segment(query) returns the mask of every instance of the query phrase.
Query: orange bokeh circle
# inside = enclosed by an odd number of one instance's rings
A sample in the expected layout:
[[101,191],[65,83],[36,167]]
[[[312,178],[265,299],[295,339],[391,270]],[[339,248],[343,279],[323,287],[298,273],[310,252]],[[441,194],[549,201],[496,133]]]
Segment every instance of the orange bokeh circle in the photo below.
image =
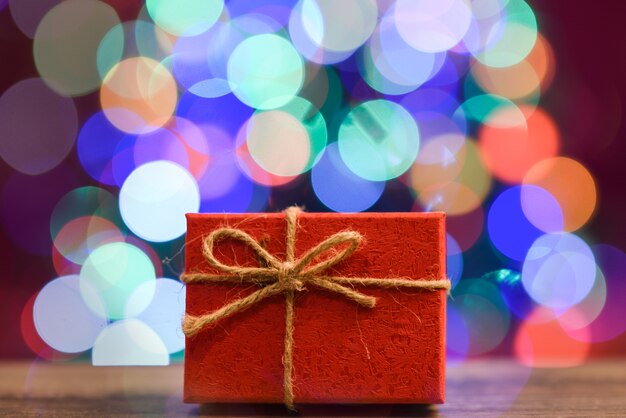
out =
[[[484,162],[494,176],[504,182],[513,184],[520,183],[530,168],[539,161],[556,156],[560,145],[560,136],[557,126],[549,115],[542,109],[524,105],[519,107],[504,107],[491,113],[479,131],[478,140],[479,148]],[[511,122],[511,112],[518,114],[520,110],[526,120],[518,120],[514,123]]]
[[524,184],[538,186],[549,192],[560,204],[563,214],[565,231],[574,231],[582,227],[591,217],[595,209],[597,197],[595,182],[589,171],[578,161],[565,157],[556,157],[543,160],[532,166],[523,179]]
[[172,116],[176,107],[178,97],[176,81],[168,69],[157,61],[144,57],[133,57],[120,62],[112,68],[103,80],[100,90],[100,98],[101,106],[106,116],[114,126],[125,132],[139,134],[153,131],[166,124]]
[[590,343],[572,339],[561,326],[555,314],[549,309],[542,307],[537,307],[520,326],[515,337],[514,350],[516,357],[522,364],[533,367],[571,367],[581,364],[587,359],[590,349]]

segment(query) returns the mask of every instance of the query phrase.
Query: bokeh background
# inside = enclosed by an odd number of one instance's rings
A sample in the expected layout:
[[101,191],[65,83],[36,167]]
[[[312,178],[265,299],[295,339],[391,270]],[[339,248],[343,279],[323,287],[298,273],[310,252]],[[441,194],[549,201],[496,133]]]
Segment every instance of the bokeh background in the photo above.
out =
[[476,356],[512,356],[524,365],[556,367],[578,365],[591,358],[624,354],[626,346],[626,234],[624,218],[626,60],[622,48],[625,5],[617,1],[584,6],[561,0],[332,1],[290,0],[180,2],[171,0],[0,0],[0,94],[0,241],[3,266],[0,281],[0,358],[39,358],[54,361],[90,361],[96,364],[165,364],[182,359],[184,344],[179,322],[184,304],[184,289],[176,278],[183,268],[184,212],[274,212],[296,203],[311,211],[446,211],[448,215],[448,271],[454,285],[448,307],[448,353],[451,367]]

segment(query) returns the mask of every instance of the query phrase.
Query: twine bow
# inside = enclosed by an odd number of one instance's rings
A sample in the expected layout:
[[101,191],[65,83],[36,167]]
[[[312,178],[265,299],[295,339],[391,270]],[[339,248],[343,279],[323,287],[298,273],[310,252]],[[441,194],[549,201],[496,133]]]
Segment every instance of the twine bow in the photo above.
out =
[[[294,296],[296,291],[304,290],[309,285],[339,294],[365,307],[372,308],[376,306],[376,298],[366,295],[347,286],[354,284],[387,288],[405,287],[432,290],[450,290],[450,283],[448,279],[431,280],[427,279],[336,277],[322,274],[327,270],[353,254],[364,239],[357,231],[344,231],[334,234],[309,250],[301,258],[295,259],[295,235],[297,227],[297,216],[301,210],[295,206],[284,210],[287,225],[286,244],[286,261],[281,261],[272,255],[247,233],[239,229],[227,227],[216,229],[203,240],[203,254],[208,263],[223,274],[188,273],[181,276],[181,280],[186,283],[219,282],[251,283],[265,286],[245,297],[236,300],[208,314],[200,316],[185,315],[183,326],[183,331],[187,337],[191,337],[207,326],[238,312],[242,311],[267,298],[279,294],[284,294],[286,301],[286,313],[283,361],[284,369],[284,402],[288,409],[294,410],[293,377],[293,340]],[[242,242],[257,254],[265,263],[267,267],[250,267],[224,264],[215,257],[214,250],[216,243],[225,239],[232,239]],[[323,253],[330,256],[321,261],[315,262]]]

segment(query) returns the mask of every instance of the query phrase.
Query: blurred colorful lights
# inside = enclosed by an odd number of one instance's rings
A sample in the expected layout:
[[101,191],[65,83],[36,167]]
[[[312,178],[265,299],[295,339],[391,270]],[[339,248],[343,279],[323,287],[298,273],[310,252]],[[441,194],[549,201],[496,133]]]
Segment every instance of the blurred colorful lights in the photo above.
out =
[[466,0],[449,0],[434,2],[406,0],[398,0],[395,5],[395,17],[397,31],[406,42],[418,51],[427,52],[440,52],[448,50],[457,45],[464,37],[470,26],[472,15],[470,2]]
[[[534,241],[546,232],[562,231],[563,221],[559,205],[551,195],[542,189],[534,186],[516,186],[506,190],[499,195],[492,204],[488,214],[488,231],[493,245],[502,253],[508,257],[519,261],[523,260]],[[525,193],[528,197],[526,211],[523,206],[522,197]],[[542,228],[537,228],[538,223]]]
[[166,124],[170,119],[175,109],[177,101],[177,86],[175,80],[169,70],[161,63],[149,58],[141,57],[134,57],[118,62],[107,74],[102,83],[100,90],[100,99],[102,108],[109,121],[119,129],[125,132],[139,134],[153,131]]
[[527,292],[534,300],[545,306],[561,310],[569,308],[582,301],[592,289],[596,274],[596,265],[594,256],[588,245],[576,235],[568,233],[553,233],[542,235],[532,243],[524,260],[522,272],[522,281]]
[[208,0],[199,2],[194,0],[146,0],[146,4],[148,12],[157,25],[171,34],[178,36],[192,36],[202,32],[211,27],[215,23],[222,13],[224,6],[224,0]]
[[45,82],[55,91],[62,95],[71,96],[77,96],[86,94],[96,90],[100,87],[101,80],[96,63],[97,49],[104,35],[112,28],[120,23],[119,17],[114,9],[106,3],[96,0],[68,0],[59,3],[47,12],[37,27],[34,37],[33,52],[38,71]]
[[[528,317],[520,327],[515,337],[514,348],[515,355],[522,364],[534,367],[572,367],[583,363],[587,357],[590,349],[589,342],[572,339],[560,325],[553,311],[543,307],[537,307]],[[585,327],[585,333],[590,332]]]
[[301,88],[304,80],[304,64],[302,59],[290,42],[285,38],[272,34],[264,34],[250,37],[242,41],[233,51],[229,57],[227,71],[228,81],[233,92],[241,101],[249,106],[261,109],[273,109],[289,103],[297,94]]
[[333,143],[327,147],[321,161],[312,169],[311,180],[313,188],[318,198],[324,205],[337,212],[359,212],[368,209],[380,198],[385,186],[385,181],[369,181],[352,173],[342,160],[339,154],[337,144]]
[[169,365],[169,357],[167,348],[156,332],[142,321],[133,318],[121,320],[110,325],[99,334],[94,344],[92,352],[92,365],[97,366],[131,366],[154,365]]
[[[541,187],[552,194],[562,208],[563,213],[564,231],[575,231],[582,227],[590,218],[596,207],[596,187],[593,178],[586,168],[577,161],[564,157],[556,157],[539,161],[528,170],[523,179],[523,183]],[[573,189],[577,192],[572,193]]]
[[[102,245],[89,254],[80,271],[80,291],[86,304],[94,312],[100,315],[105,315],[113,319],[123,319],[126,314],[125,307],[127,298],[135,291],[136,287],[146,282],[151,283],[154,292],[155,271],[151,261],[145,253],[135,246],[122,242]],[[145,308],[150,303],[152,294],[139,301],[138,305]],[[101,308],[104,301],[104,310]]]
[[351,110],[342,122],[338,135],[339,152],[346,165],[358,176],[371,181],[384,181],[398,177],[406,171],[415,160],[419,149],[420,140],[419,131],[415,121],[407,111],[399,105],[387,100],[376,100],[363,103]]
[[[17,171],[31,175],[37,175],[47,172],[61,163],[69,154],[74,144],[78,128],[78,120],[75,106],[72,100],[55,94],[41,79],[32,78],[18,82],[2,94],[0,98],[0,135],[3,139],[0,143],[0,156],[3,160]],[[33,118],[38,123],[32,123]]]
[[459,312],[467,327],[469,338],[468,355],[476,355],[486,353],[498,346],[508,333],[511,323],[511,315],[497,287],[493,284],[483,279],[466,279],[460,281],[455,287],[452,293],[451,307]]
[[288,113],[276,110],[255,113],[247,125],[247,146],[251,156],[260,167],[273,174],[286,177],[301,174],[305,169],[311,156],[310,140],[306,130],[299,120]]
[[[20,31],[33,39],[33,55],[39,77],[16,82],[0,98],[0,157],[15,171],[2,190],[3,227],[18,246],[34,254],[51,254],[58,275],[32,297],[21,320],[24,337],[36,353],[48,359],[91,350],[94,365],[169,364],[170,355],[185,348],[179,321],[184,309],[184,287],[160,266],[160,259],[177,258],[185,231],[185,212],[255,212],[280,209],[310,194],[309,209],[348,212],[395,209],[393,198],[402,194],[414,210],[447,211],[447,269],[454,286],[448,310],[448,356],[456,362],[510,345],[519,361],[530,366],[575,366],[587,357],[591,343],[612,339],[626,331],[624,324],[613,319],[625,314],[619,295],[624,292],[625,253],[608,245],[588,246],[583,229],[600,203],[594,177],[579,161],[560,154],[567,140],[540,100],[554,78],[555,58],[549,41],[539,33],[533,9],[523,0],[361,1],[303,0],[234,1],[148,0],[137,14],[120,19],[117,8],[100,0],[9,1],[9,10]],[[78,174],[61,166],[76,144],[76,158],[92,183],[83,185]],[[84,115],[78,101],[87,95],[100,106],[93,114]],[[14,225],[7,221],[19,212],[29,215],[30,225]],[[477,275],[472,262],[480,251],[489,258]],[[52,176],[36,188],[31,176]],[[29,189],[28,203],[17,195]]]
[[[49,282],[38,294],[33,307],[33,315],[36,328],[38,333],[45,342],[53,348],[61,352],[72,353],[82,352],[91,348],[98,335],[107,325],[104,303],[99,299],[96,290],[84,283],[80,283],[79,277],[74,275],[60,277]],[[88,292],[91,303],[89,307],[85,304],[80,292]]]
[[[179,281],[161,277],[154,282],[144,282],[136,288],[127,301],[125,311],[126,317],[135,317],[146,324],[157,333],[165,345],[169,353],[175,353],[183,349],[185,340],[180,319],[184,316],[185,308],[185,288]],[[145,300],[150,300],[149,305],[142,310]]]
[[168,241],[179,237],[186,231],[185,213],[198,212],[200,205],[200,196],[197,183],[190,173],[182,167],[174,163],[166,161],[154,161],[140,166],[130,174],[120,189],[120,211],[123,219],[127,226],[138,236],[149,241],[156,242]]

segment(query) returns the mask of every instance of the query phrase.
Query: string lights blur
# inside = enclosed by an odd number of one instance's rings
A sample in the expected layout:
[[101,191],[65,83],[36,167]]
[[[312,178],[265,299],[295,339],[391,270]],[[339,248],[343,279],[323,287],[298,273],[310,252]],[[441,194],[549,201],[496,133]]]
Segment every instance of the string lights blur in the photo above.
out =
[[[454,285],[448,311],[448,347],[451,364],[494,351],[508,338],[519,361],[530,366],[569,366],[585,361],[592,343],[611,339],[624,332],[624,306],[616,295],[623,289],[626,254],[608,245],[589,246],[581,229],[593,216],[598,198],[593,176],[579,161],[559,154],[564,138],[551,115],[540,104],[554,76],[555,60],[549,41],[538,32],[535,14],[524,0],[362,1],[305,0],[221,1],[148,0],[134,20],[122,22],[114,7],[101,0],[68,0],[26,16],[24,2],[10,1],[8,6],[19,28],[34,41],[33,54],[40,77],[17,82],[0,97],[0,130],[2,159],[19,173],[45,176],[73,151],[93,185],[81,185],[57,201],[46,219],[34,217],[37,226],[48,223],[53,245],[48,250],[59,277],[52,279],[29,303],[22,318],[23,337],[36,353],[54,360],[90,350],[95,365],[168,364],[171,355],[185,348],[178,320],[184,310],[184,290],[177,280],[163,277],[159,257],[173,257],[182,244],[186,212],[253,212],[282,209],[272,205],[272,192],[308,188],[320,206],[338,212],[366,211],[384,198],[393,210],[393,197],[383,197],[387,188],[401,187],[413,196],[413,210],[448,212],[448,273]],[[43,252],[20,238],[8,219],[25,205],[6,196],[29,186],[19,179],[7,181],[2,200],[4,226],[17,244],[34,253]],[[464,275],[465,256],[483,237],[494,254],[486,271]],[[100,110],[79,122],[73,98],[89,94],[99,97]]]

